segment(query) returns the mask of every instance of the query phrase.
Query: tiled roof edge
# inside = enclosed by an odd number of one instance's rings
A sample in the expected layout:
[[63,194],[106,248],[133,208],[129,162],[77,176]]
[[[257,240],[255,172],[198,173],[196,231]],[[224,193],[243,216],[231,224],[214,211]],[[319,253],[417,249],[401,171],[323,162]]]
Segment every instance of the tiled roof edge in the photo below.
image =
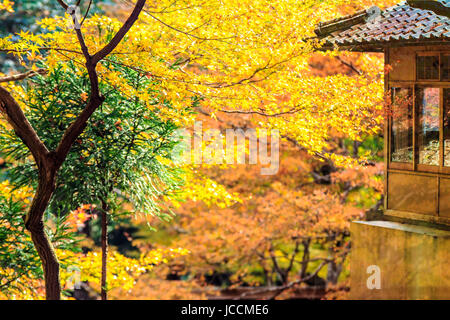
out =
[[355,25],[367,22],[375,18],[381,14],[381,10],[376,5],[368,9],[362,10],[354,14],[345,16],[323,23],[319,23],[317,27],[314,31],[318,37],[324,37],[336,31],[343,30],[350,28]]
[[433,0],[406,0],[407,4],[411,7],[420,9],[433,11],[435,14],[443,16],[450,18],[450,7],[445,6],[442,2],[437,1]]

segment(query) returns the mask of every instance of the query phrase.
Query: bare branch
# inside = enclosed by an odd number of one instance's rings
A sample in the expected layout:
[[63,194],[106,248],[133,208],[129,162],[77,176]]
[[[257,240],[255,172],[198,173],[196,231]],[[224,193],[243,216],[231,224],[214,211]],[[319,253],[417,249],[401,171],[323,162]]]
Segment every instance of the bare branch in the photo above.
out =
[[55,151],[56,157],[55,161],[57,167],[61,166],[77,137],[83,132],[87,125],[88,120],[95,111],[103,102],[104,98],[100,93],[98,75],[96,71],[96,67],[97,63],[113,51],[117,46],[138,18],[141,11],[145,4],[146,0],[138,0],[132,12],[127,20],[108,44],[104,48],[97,52],[94,56],[90,56],[82,35],[81,30],[77,29],[77,36],[84,55],[86,59],[86,66],[90,80],[91,88],[90,98],[88,103],[84,110],[79,115],[75,121],[67,128],[58,146]]
[[138,18],[140,13],[142,10],[147,0],[138,0],[132,12],[126,21],[116,34],[108,44],[95,54],[92,58],[92,63],[94,65],[104,58],[114,50]]
[[224,40],[227,40],[235,38],[235,37],[212,38],[208,38],[200,37],[188,32],[184,31],[173,26],[156,17],[148,11],[144,10],[144,12],[150,16],[152,18],[165,26],[177,32],[196,39],[204,41],[216,41],[227,42]]
[[349,63],[344,60],[339,56],[334,57],[341,63],[346,66],[359,75],[362,75],[362,72],[356,68],[353,64]]
[[20,106],[8,91],[4,87],[0,86],[0,111],[6,118],[6,119],[11,125],[18,136],[30,150],[37,164],[38,168],[40,168],[45,164],[46,158],[49,152],[43,142],[42,142],[26,117]]
[[24,80],[24,79],[38,75],[43,75],[47,73],[47,69],[46,69],[40,68],[42,69],[35,70],[31,70],[20,74],[12,75],[0,78],[0,83],[5,82],[10,82]]
[[68,5],[62,0],[57,0],[60,5],[65,9],[63,10],[67,10],[68,9]]
[[63,136],[55,152],[57,157],[56,161],[57,167],[61,166],[70,150],[74,142],[87,126],[87,122],[96,109],[102,104],[104,98],[97,95],[93,95],[90,99],[88,104],[84,110],[80,114],[74,122],[68,127]]
[[84,16],[81,22],[80,21],[80,25],[83,25],[84,22],[87,17],[88,14],[90,10],[92,4],[92,0],[90,0]]
[[282,112],[270,114],[260,111],[251,110],[247,111],[243,110],[230,110],[220,109],[219,111],[223,113],[234,114],[255,114],[260,115],[266,117],[275,117],[289,114],[293,114],[301,110],[302,109],[300,109],[296,107],[284,112]]
[[86,62],[90,64],[91,58],[91,56],[88,49],[83,36],[80,29],[76,29],[76,33],[81,49],[84,56],[85,56]]
[[[75,50],[73,50],[64,48],[52,47],[41,47],[37,49],[40,50],[44,50],[46,51],[51,50],[58,51],[62,51],[79,54],[81,54],[83,53]],[[0,49],[0,52],[11,53],[26,53],[32,51],[32,49],[26,49],[22,50],[14,49]]]

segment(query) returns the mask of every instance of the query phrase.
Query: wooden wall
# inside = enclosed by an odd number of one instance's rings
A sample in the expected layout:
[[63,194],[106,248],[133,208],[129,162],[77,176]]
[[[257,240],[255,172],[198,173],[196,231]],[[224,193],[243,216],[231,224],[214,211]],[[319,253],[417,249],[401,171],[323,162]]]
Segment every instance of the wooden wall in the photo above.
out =
[[416,81],[416,71],[415,66],[416,58],[416,54],[423,52],[450,51],[450,45],[446,46],[418,46],[408,47],[388,48],[388,57],[387,62],[391,68],[392,68],[387,77],[390,82],[401,81],[399,82],[408,81]]

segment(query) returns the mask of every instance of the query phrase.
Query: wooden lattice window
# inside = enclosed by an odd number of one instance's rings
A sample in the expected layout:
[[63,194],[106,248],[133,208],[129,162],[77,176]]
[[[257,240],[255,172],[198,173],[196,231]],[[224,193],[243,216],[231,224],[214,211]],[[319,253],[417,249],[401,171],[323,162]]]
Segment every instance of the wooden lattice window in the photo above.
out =
[[417,76],[417,80],[440,80],[440,55],[418,55],[416,64]]

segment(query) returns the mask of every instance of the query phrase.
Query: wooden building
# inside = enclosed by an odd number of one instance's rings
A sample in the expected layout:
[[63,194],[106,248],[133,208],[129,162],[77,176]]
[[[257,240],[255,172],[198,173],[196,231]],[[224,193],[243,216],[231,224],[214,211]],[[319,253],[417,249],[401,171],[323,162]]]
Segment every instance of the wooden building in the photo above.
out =
[[[392,284],[384,283],[389,289],[381,293],[368,290],[360,283],[367,277],[364,270],[358,270],[358,266],[352,266],[352,284],[358,287],[352,296],[356,298],[450,298],[450,272],[436,269],[435,273],[426,270],[434,267],[422,266],[424,257],[434,260],[438,267],[448,268],[450,249],[450,232],[446,231],[450,225],[450,0],[407,0],[383,11],[376,7],[318,25],[315,33],[324,40],[322,50],[342,50],[364,52],[384,52],[386,68],[385,89],[389,99],[389,118],[385,126],[386,203],[383,221],[356,223],[352,227],[356,251],[352,258],[352,264],[381,264],[397,277],[408,277],[407,272],[418,276],[409,282],[396,282],[392,275],[388,276]],[[430,258],[427,251],[422,257],[417,255],[418,250],[436,250],[434,240],[435,236],[442,240],[442,252],[435,253],[440,257]],[[402,275],[387,265],[391,262],[395,264],[396,260],[405,267]],[[386,253],[372,254],[375,246],[385,246]],[[390,246],[405,249],[394,254],[388,251]],[[411,236],[418,236],[413,245],[408,242]],[[437,283],[441,277],[447,278],[445,282]],[[407,255],[416,256],[416,261],[411,260]],[[429,234],[431,242],[422,237]]]

